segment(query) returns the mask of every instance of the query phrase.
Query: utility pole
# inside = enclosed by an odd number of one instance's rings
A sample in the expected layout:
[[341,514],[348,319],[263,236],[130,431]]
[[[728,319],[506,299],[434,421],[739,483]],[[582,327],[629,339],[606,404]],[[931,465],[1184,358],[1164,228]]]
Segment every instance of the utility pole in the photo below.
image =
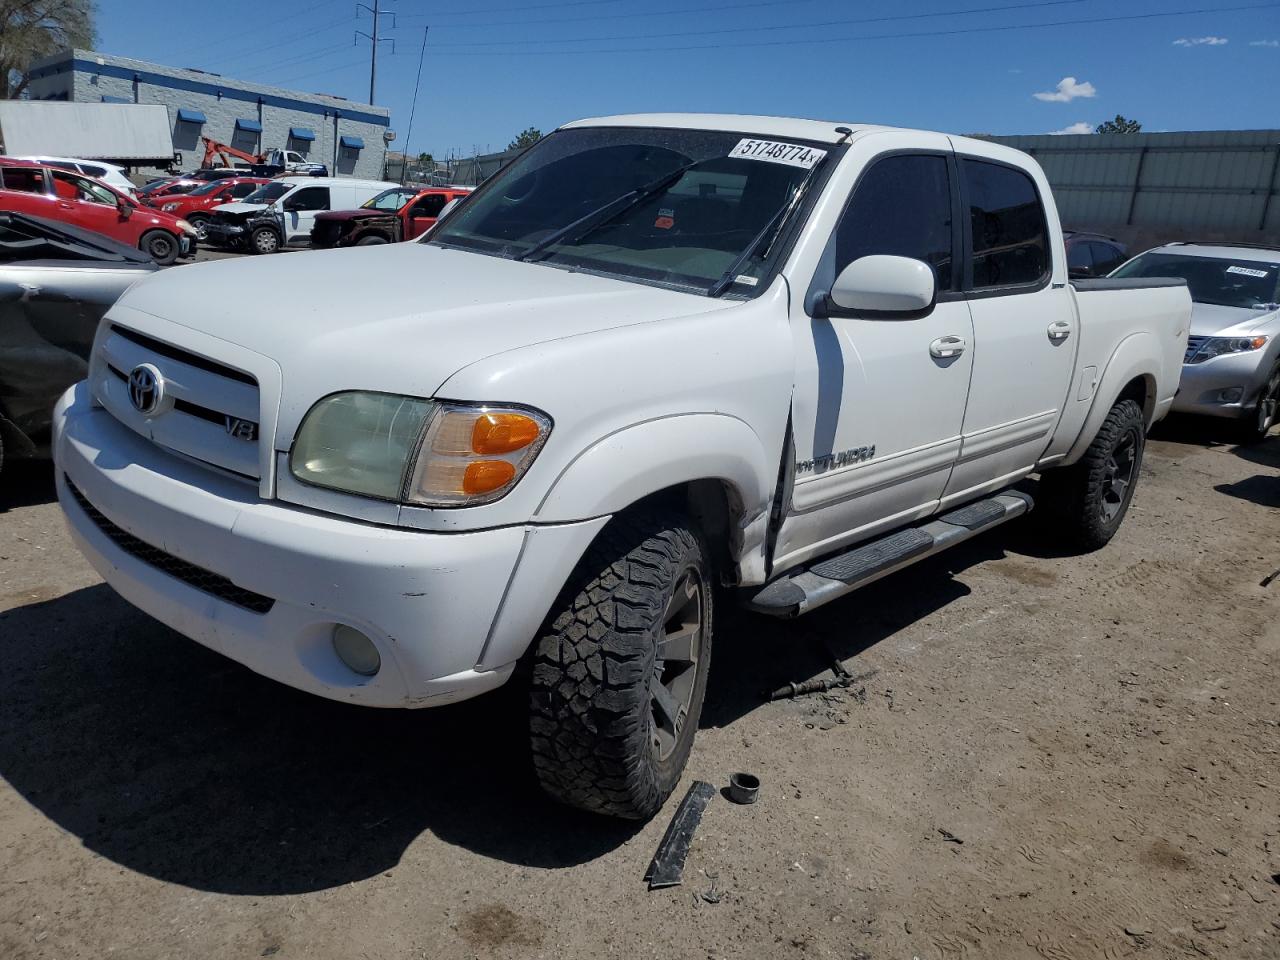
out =
[[375,101],[377,60],[379,42],[393,42],[392,52],[395,52],[394,39],[380,36],[380,25],[382,16],[390,16],[393,20],[392,27],[395,28],[394,13],[383,13],[381,9],[381,0],[373,0],[373,5],[369,6],[363,3],[358,3],[356,14],[358,18],[362,9],[370,13],[372,20],[372,33],[368,34],[358,30],[356,32],[357,39],[362,36],[371,41],[371,57],[369,102],[372,106]]

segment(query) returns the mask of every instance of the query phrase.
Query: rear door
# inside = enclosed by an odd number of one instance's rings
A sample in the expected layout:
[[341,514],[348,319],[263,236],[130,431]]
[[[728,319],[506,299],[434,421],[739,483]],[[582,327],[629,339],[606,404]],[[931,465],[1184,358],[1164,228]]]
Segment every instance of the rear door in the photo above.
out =
[[1056,248],[1049,238],[1062,235],[1055,213],[1042,202],[1049,188],[1038,168],[1034,174],[1002,160],[1003,151],[995,148],[990,156],[958,155],[966,257],[964,287],[973,321],[974,341],[972,378],[964,420],[960,457],[944,495],[944,506],[1002,487],[1030,471],[1047,448],[1069,392],[1079,335],[1074,305],[1066,285],[1066,264],[1054,262]]
[[284,215],[286,234],[285,243],[301,243],[309,241],[316,213],[330,209],[330,188],[326,186],[306,186],[293,192],[284,202]]
[[60,211],[59,202],[51,193],[45,170],[38,167],[0,166],[0,185],[3,189],[3,209],[56,220],[66,220],[66,213]]

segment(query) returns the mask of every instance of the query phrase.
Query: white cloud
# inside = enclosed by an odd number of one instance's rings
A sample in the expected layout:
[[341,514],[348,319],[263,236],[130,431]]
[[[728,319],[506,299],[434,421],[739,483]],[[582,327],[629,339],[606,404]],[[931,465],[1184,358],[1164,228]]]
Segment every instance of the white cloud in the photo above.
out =
[[1280,40],[1258,40],[1254,41],[1251,41],[1249,45],[1259,47],[1280,48]]
[[1057,85],[1055,90],[1051,91],[1038,92],[1033,95],[1036,99],[1046,102],[1069,102],[1077,98],[1093,98],[1096,94],[1096,88],[1089,82],[1078,82],[1075,77],[1068,76],[1063,78]]
[[1225,45],[1229,42],[1227,38],[1215,36],[1206,36],[1194,38],[1181,38],[1173,42],[1174,46],[1189,47],[1205,45],[1210,46],[1218,46]]
[[1094,125],[1082,121],[1070,125],[1062,129],[1050,132],[1050,135],[1067,135],[1090,134],[1094,133]]

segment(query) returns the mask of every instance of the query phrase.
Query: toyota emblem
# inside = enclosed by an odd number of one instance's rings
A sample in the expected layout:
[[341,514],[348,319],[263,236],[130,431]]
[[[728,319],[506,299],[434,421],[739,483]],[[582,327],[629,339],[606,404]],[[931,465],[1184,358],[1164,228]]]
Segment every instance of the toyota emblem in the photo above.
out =
[[156,412],[164,398],[165,382],[158,369],[150,364],[140,364],[132,370],[128,378],[128,392],[131,403],[142,414],[148,416]]

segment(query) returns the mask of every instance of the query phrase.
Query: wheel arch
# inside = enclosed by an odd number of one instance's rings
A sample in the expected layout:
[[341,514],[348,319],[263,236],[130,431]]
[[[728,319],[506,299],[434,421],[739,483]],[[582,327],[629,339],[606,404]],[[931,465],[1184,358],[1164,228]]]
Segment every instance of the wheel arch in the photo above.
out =
[[1142,409],[1148,430],[1155,419],[1158,396],[1158,378],[1153,368],[1161,356],[1159,344],[1151,333],[1139,333],[1130,336],[1119,344],[1108,362],[1095,393],[1088,413],[1076,439],[1062,461],[1062,465],[1074,464],[1083,456],[1101,427],[1112,407],[1122,399],[1133,399]]

